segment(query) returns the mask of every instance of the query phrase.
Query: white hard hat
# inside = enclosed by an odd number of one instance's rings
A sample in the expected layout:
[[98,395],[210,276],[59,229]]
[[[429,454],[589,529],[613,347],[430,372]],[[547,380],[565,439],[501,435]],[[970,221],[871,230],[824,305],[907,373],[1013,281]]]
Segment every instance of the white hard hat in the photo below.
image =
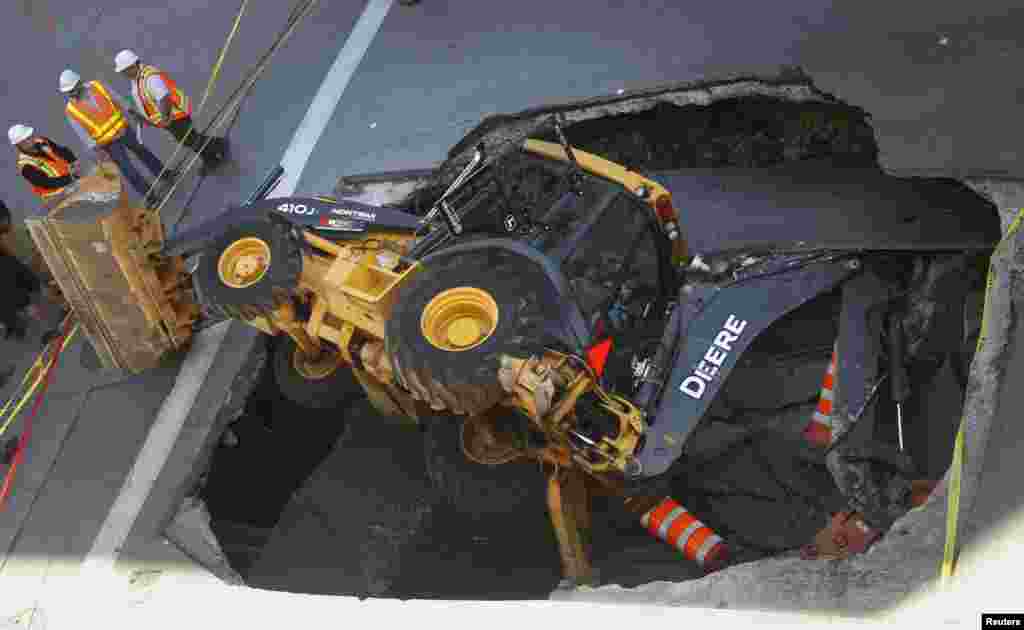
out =
[[34,128],[21,124],[16,124],[10,127],[8,134],[9,139],[12,145],[16,145],[30,138],[34,133]]
[[59,88],[61,92],[70,92],[80,81],[80,76],[72,70],[66,69],[61,74],[59,78]]
[[115,58],[115,71],[120,72],[139,61],[138,57],[132,50],[126,49],[118,53]]

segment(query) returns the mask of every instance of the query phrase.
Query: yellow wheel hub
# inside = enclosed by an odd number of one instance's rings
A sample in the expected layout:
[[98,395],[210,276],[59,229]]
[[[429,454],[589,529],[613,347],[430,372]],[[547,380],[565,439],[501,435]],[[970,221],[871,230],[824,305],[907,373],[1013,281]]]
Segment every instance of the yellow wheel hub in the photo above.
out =
[[221,281],[226,285],[233,288],[244,288],[254,285],[262,279],[269,268],[271,261],[270,246],[260,238],[252,237],[246,237],[238,240],[231,244],[221,255],[218,261],[218,273]]
[[334,373],[339,367],[341,363],[340,357],[337,353],[327,352],[323,352],[318,359],[311,360],[304,355],[302,351],[297,348],[293,351],[292,364],[297,373],[309,380],[320,380],[326,378]]
[[494,299],[487,291],[469,287],[457,287],[442,292],[434,297],[424,308],[421,318],[421,331],[428,342],[439,349],[454,352],[469,350],[483,343],[494,333],[498,323],[498,307]]

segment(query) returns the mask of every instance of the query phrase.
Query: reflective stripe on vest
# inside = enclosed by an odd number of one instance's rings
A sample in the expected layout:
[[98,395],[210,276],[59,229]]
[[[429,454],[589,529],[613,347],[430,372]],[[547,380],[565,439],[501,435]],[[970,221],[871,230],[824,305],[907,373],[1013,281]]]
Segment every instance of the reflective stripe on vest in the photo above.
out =
[[[112,142],[127,125],[124,116],[102,84],[97,81],[93,81],[87,84],[89,91],[88,97],[80,100],[69,100],[67,107],[67,114],[83,125],[91,137],[98,145],[103,146]],[[89,102],[93,98],[97,105]]]
[[[53,151],[48,145],[43,148],[47,156],[33,156],[19,151],[17,162],[17,167],[20,172],[24,166],[29,165],[33,166],[44,172],[48,177],[55,178],[67,176],[71,173],[71,168],[69,163]],[[32,184],[32,189],[35,194],[44,200],[62,193],[66,187],[54,188],[46,188]]]
[[177,120],[191,116],[192,110],[191,101],[167,74],[152,66],[143,65],[139,74],[136,87],[139,97],[143,104],[145,116],[156,126],[163,126],[167,124],[156,102],[149,93],[146,87],[147,80],[154,75],[159,77],[167,87],[172,105],[171,110],[171,120]]

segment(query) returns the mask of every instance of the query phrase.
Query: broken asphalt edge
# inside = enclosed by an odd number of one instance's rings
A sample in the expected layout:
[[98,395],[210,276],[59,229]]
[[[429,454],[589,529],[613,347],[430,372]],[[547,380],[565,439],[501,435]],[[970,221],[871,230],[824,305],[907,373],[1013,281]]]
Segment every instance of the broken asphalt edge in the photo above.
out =
[[[634,588],[611,585],[553,592],[550,598],[555,601],[600,603],[606,602],[792,612],[845,617],[882,616],[923,602],[940,589],[938,581],[943,555],[950,469],[925,504],[912,510],[894,524],[888,533],[865,554],[842,560],[801,560],[797,551],[773,558],[737,565],[697,580],[678,583],[656,582]],[[1017,331],[1013,329],[1014,286],[1024,271],[1017,259],[1024,255],[1024,235],[1019,233],[991,258],[994,278],[987,315],[988,339],[973,360],[964,408],[966,420],[964,465],[961,478],[959,528],[961,541],[966,530],[979,525],[970,520],[979,492],[981,475],[990,433],[999,408],[1001,383],[1009,347],[1017,341]],[[990,178],[982,174],[961,181],[998,206],[1003,234],[1024,204],[1024,179]]]
[[252,394],[266,360],[266,343],[260,332],[240,322],[231,321],[217,324],[228,328],[183,425],[191,432],[181,436],[168,459],[168,463],[151,492],[144,509],[150,521],[137,523],[132,535],[143,539],[157,531],[199,566],[226,584],[240,585],[244,582],[231,566],[210,526],[210,514],[197,492],[202,476],[209,467],[216,445],[227,426],[241,415],[248,397]]
[[227,332],[184,426],[193,428],[195,433],[189,441],[180,441],[171,457],[183,463],[176,470],[170,469],[165,472],[162,487],[154,487],[152,499],[154,512],[159,515],[160,529],[168,541],[199,565],[226,584],[241,585],[245,582],[231,566],[211,527],[209,510],[198,495],[201,479],[209,467],[217,444],[226,428],[242,415],[247,400],[253,394],[267,360],[267,343],[261,332],[247,325],[232,321]]

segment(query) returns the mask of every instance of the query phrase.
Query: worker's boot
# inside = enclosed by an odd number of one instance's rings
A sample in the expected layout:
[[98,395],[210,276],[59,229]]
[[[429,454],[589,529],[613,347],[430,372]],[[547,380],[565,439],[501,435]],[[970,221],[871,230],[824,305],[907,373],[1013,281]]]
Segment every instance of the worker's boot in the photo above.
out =
[[218,137],[213,139],[208,148],[213,158],[219,163],[226,161],[229,156],[229,140],[225,137]]
[[182,170],[170,168],[165,168],[160,177],[160,183],[161,183],[167,186],[172,186],[179,180],[182,175]]
[[213,138],[201,155],[203,162],[199,175],[205,176],[214,172],[228,160],[228,141],[224,138]]
[[163,197],[158,189],[151,189],[146,195],[143,201],[145,207],[152,209],[157,208],[160,204]]

